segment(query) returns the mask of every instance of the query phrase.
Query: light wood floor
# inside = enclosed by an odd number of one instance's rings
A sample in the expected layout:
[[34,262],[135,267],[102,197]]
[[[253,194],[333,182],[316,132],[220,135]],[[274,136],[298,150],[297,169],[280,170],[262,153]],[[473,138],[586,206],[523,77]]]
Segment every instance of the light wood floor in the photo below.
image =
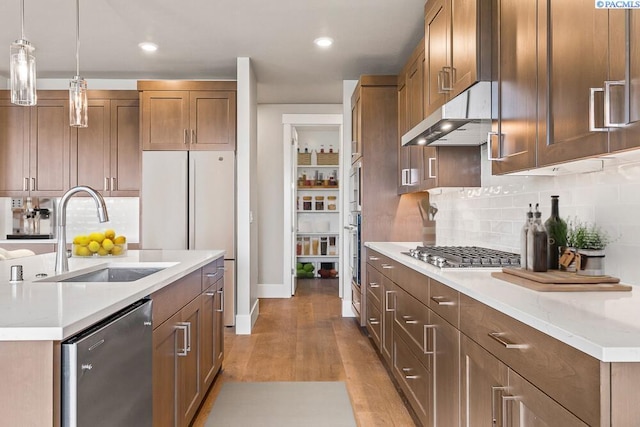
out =
[[358,425],[362,427],[377,426],[391,426],[406,427],[415,425],[374,349],[353,318],[342,318],[337,280],[299,280],[297,295],[290,299],[260,299],[260,315],[251,335],[235,335],[234,328],[225,328],[225,357],[223,368],[193,423],[195,427],[203,426],[223,383],[249,381],[345,381]]

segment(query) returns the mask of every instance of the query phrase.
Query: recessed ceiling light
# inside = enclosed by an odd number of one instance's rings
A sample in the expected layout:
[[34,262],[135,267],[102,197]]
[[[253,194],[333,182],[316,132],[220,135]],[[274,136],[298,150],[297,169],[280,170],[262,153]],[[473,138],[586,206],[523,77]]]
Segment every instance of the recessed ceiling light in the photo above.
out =
[[333,39],[328,37],[320,37],[316,39],[315,38],[314,42],[317,46],[325,48],[330,47],[333,43]]
[[153,52],[157,51],[158,47],[159,46],[155,44],[150,42],[143,42],[138,44],[138,46],[143,50],[147,52]]
[[426,140],[425,138],[421,138],[417,140],[417,144],[420,145],[425,145],[427,141]]
[[442,130],[448,130],[452,128],[452,124],[450,123],[443,123],[441,127]]

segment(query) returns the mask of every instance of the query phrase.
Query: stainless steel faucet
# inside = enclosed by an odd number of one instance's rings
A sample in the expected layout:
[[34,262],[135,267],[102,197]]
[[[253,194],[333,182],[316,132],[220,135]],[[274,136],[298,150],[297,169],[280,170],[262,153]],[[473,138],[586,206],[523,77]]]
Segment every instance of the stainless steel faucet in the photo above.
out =
[[66,209],[68,201],[74,194],[84,191],[88,193],[95,201],[97,209],[98,218],[101,223],[107,222],[109,220],[106,206],[103,197],[95,190],[88,186],[77,186],[68,190],[62,197],[57,207],[57,244],[55,270],[57,274],[68,271],[68,258],[66,252]]

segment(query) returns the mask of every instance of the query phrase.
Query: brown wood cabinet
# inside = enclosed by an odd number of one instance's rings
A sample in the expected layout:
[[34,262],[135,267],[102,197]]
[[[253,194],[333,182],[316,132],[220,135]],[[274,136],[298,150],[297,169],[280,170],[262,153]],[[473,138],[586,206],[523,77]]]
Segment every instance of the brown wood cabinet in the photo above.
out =
[[213,284],[207,283],[207,273],[217,270],[224,263],[221,258],[171,284],[152,295],[154,327],[153,336],[153,426],[189,426],[208,389],[221,368],[223,356],[222,287],[224,282],[222,274]]
[[492,171],[497,174],[526,170],[640,147],[639,87],[637,83],[640,72],[637,44],[640,34],[640,13],[633,11],[594,9],[586,0],[554,1],[545,2],[498,0],[497,4],[494,34],[494,79],[497,83],[497,105],[498,117],[493,129],[496,133],[491,140]]
[[478,81],[491,79],[491,2],[479,0],[429,0],[425,6],[425,104],[425,116],[428,116],[448,100],[453,98]]
[[34,196],[61,196],[69,187],[70,182],[69,169],[71,130],[68,121],[68,93],[64,91],[38,91],[38,105],[31,107],[15,106],[11,104],[9,91],[2,91],[0,102],[0,123],[4,131],[0,133],[0,196],[8,197],[29,195]]
[[140,94],[141,116],[141,134],[143,150],[235,150],[236,136],[236,82],[220,81],[138,81],[138,88]]
[[361,158],[362,154],[361,117],[361,107],[360,90],[355,90],[352,99],[352,106],[351,110],[352,120],[352,130],[351,153],[351,162],[352,164]]
[[441,187],[479,187],[481,184],[481,169],[480,146],[458,146],[454,147],[450,146],[428,146],[423,148],[423,154],[424,158],[423,162],[424,168],[422,176],[422,180],[419,187],[422,190]]
[[138,196],[140,187],[140,157],[141,151],[139,141],[139,103],[137,91],[90,91],[89,96],[89,127],[78,129],[73,138],[71,164],[72,176],[71,185],[88,185],[100,191],[106,196]]

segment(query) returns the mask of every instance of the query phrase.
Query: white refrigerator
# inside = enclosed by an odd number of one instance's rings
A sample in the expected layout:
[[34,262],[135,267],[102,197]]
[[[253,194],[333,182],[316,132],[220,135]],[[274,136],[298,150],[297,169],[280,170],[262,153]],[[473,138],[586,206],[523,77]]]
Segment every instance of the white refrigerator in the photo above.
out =
[[226,326],[233,326],[235,322],[235,153],[231,151],[143,151],[142,158],[141,224],[141,248],[146,249],[225,249],[224,320]]

